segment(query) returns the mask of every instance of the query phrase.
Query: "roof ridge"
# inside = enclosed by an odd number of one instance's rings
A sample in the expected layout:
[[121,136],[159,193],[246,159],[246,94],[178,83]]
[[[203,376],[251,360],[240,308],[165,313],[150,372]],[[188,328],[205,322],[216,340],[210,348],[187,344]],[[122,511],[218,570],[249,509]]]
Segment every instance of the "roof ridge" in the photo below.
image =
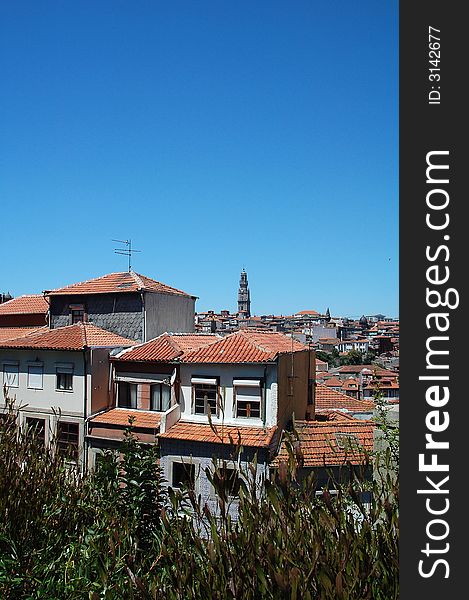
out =
[[129,271],[129,272],[132,276],[139,287],[139,289],[143,290],[145,289],[145,285],[139,274],[133,271]]
[[[242,337],[257,349],[265,353],[270,355],[273,354],[272,350],[269,350],[256,341],[250,338],[250,337],[245,334],[249,332],[239,331]],[[275,354],[276,357],[279,353],[277,350]],[[279,333],[277,332],[271,332],[274,333]]]

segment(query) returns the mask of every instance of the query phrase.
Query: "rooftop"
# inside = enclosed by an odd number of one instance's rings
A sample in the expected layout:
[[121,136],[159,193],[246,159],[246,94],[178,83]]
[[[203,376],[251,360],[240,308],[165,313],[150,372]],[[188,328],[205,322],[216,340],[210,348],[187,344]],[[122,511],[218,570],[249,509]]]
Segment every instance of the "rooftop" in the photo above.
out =
[[243,427],[222,425],[218,426],[207,424],[200,424],[182,421],[179,421],[165,432],[159,435],[160,438],[220,444],[231,444],[235,445],[239,444],[246,447],[252,447],[265,448],[269,447],[277,427],[268,428],[254,427]]
[[[298,445],[303,457],[303,463],[304,467],[339,466],[349,463],[356,464],[362,464],[366,457],[373,449],[373,432],[376,425],[371,421],[357,420],[344,420],[320,422],[316,421],[297,421],[295,425],[298,441],[294,442],[294,433],[291,442]],[[272,467],[288,460],[288,453],[285,443],[282,443],[278,456],[273,460]]]
[[307,346],[281,333],[243,330],[233,333],[199,349],[186,353],[182,358],[182,362],[189,363],[222,363],[226,364],[270,362],[276,360],[280,354],[306,350]]
[[129,418],[133,418],[132,426],[136,428],[142,428],[159,429],[161,418],[161,413],[151,411],[147,411],[135,409],[117,408],[113,408],[107,411],[90,418],[90,425],[112,425],[121,427],[125,427],[129,425]]
[[18,338],[23,337],[40,330],[44,330],[44,327],[0,327],[0,343],[8,340],[12,340]]
[[326,385],[318,384],[316,386],[316,396],[315,394],[316,403],[315,407],[318,412],[323,410],[334,409],[341,409],[356,413],[369,412],[373,412],[375,407],[374,403],[370,401],[358,400],[345,394],[329,388]]
[[0,304],[0,315],[27,314],[46,314],[49,308],[49,304],[42,294],[32,294],[30,295],[23,295],[12,299],[4,303]]
[[31,348],[54,350],[67,350],[71,351],[84,349],[86,347],[115,347],[135,345],[135,341],[97,327],[91,323],[78,323],[69,326],[53,329],[43,327],[15,339],[5,340],[0,343],[0,347],[7,348],[22,348],[26,349]]
[[189,352],[212,343],[220,339],[219,335],[202,333],[178,334],[172,334],[164,333],[156,338],[119,354],[115,359],[121,361],[148,362],[169,362],[181,356],[186,352]]
[[89,294],[112,293],[122,293],[146,291],[177,295],[191,297],[187,293],[132,271],[128,271],[109,274],[96,278],[52,290],[48,290],[43,293],[51,296],[60,295]]

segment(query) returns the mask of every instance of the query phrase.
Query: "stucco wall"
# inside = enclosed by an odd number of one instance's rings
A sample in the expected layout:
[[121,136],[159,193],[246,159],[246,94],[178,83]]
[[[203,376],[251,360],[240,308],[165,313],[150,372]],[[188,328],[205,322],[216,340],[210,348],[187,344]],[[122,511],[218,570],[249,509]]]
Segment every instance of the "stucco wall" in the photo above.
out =
[[[208,423],[207,415],[197,415],[192,413],[192,391],[191,378],[195,376],[220,377],[220,390],[223,406],[223,412],[218,417],[212,414],[212,421],[216,423],[235,424],[241,426],[263,426],[265,418],[265,426],[270,427],[277,424],[277,365],[246,365],[180,364],[181,389],[179,399],[181,406],[181,419],[196,422]],[[254,378],[261,379],[265,377],[265,417],[259,418],[236,418],[234,411],[233,379]]]
[[[63,415],[83,415],[84,383],[83,354],[79,352],[64,352],[37,350],[15,350],[1,349],[0,354],[2,385],[4,384],[3,362],[16,361],[19,365],[19,388],[10,388],[9,395],[16,398],[16,405],[20,407],[27,405],[29,409],[50,412],[52,407],[61,411]],[[56,391],[56,369],[58,363],[68,363],[73,364],[73,391]],[[38,363],[43,363],[43,389],[28,389],[28,365]],[[0,401],[3,405],[3,396]]]
[[192,297],[180,296],[172,294],[166,294],[146,292],[145,297],[146,341],[152,339],[165,332],[170,332],[174,333],[181,332],[189,333],[195,331],[195,301]]

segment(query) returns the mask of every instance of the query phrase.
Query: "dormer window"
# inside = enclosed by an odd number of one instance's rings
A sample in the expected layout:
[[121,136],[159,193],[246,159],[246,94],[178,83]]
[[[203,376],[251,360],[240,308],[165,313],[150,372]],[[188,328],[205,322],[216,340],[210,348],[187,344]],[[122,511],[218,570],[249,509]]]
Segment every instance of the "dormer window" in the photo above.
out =
[[244,380],[238,379],[233,380],[233,385],[235,405],[235,411],[236,417],[247,418],[261,418],[262,394],[261,379],[246,379]]
[[83,304],[73,304],[68,308],[70,309],[71,319],[71,324],[75,324],[80,322],[84,322],[86,319],[85,308]]

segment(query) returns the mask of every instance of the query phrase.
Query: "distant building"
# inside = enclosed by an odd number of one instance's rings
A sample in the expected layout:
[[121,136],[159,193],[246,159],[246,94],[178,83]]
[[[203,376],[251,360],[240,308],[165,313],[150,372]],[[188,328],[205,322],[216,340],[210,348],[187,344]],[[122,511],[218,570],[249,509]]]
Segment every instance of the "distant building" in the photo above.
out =
[[251,309],[250,292],[248,286],[247,274],[243,268],[241,273],[240,278],[238,294],[238,313],[240,317],[249,318],[251,315]]

